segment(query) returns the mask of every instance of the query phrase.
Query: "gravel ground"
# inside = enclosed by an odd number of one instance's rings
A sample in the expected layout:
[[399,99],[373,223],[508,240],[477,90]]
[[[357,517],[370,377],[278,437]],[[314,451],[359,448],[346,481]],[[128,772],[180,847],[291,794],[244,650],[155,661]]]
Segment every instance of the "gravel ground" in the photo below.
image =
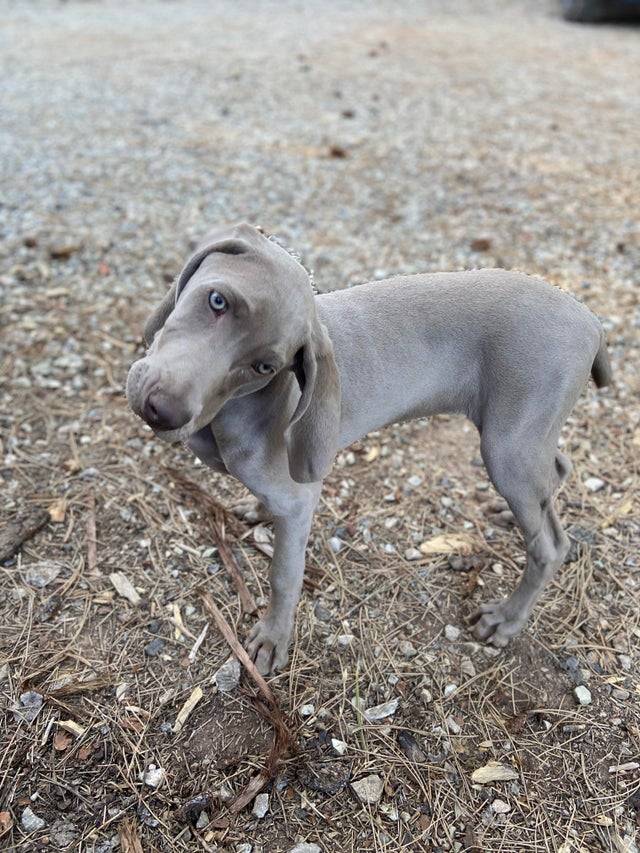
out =
[[[11,850],[234,851],[325,851],[612,851],[635,853],[640,810],[640,685],[639,350],[640,34],[636,27],[571,25],[560,20],[554,4],[460,2],[305,3],[149,2],[2,3],[1,237],[0,545],[32,527],[21,552],[0,564],[0,847]],[[326,485],[309,548],[308,571],[290,669],[270,682],[292,743],[268,788],[267,813],[251,805],[234,816],[231,803],[263,765],[272,741],[272,718],[248,681],[225,694],[211,677],[230,654],[202,598],[207,590],[241,638],[251,625],[220,562],[227,543],[260,606],[264,603],[269,532],[215,509],[176,477],[177,469],[227,509],[243,496],[239,485],[202,471],[182,449],[161,447],[127,409],[122,390],[127,367],[141,350],[141,323],[206,227],[239,219],[258,223],[300,251],[322,291],[396,273],[497,265],[538,274],[579,296],[604,319],[617,383],[605,393],[587,389],[562,435],[576,468],[558,501],[576,546],[526,631],[507,651],[495,653],[471,641],[464,620],[477,603],[507,592],[522,567],[520,536],[499,524],[474,432],[459,419],[443,417],[375,433],[342,455]],[[405,555],[444,532],[465,536],[464,554]],[[181,728],[175,720],[188,699],[199,699]],[[362,711],[388,702],[381,720]]]

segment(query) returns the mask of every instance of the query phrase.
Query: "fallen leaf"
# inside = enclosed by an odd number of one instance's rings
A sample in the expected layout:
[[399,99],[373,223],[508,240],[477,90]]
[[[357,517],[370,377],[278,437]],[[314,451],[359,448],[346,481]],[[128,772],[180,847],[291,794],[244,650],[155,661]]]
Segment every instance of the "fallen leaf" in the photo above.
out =
[[62,730],[58,730],[54,735],[53,744],[55,750],[61,752],[65,751],[71,744],[73,739],[70,734]]
[[441,534],[423,542],[418,548],[424,555],[434,555],[456,553],[467,555],[471,553],[473,546],[473,541],[464,535],[456,534]]
[[11,815],[8,811],[0,811],[0,837],[5,834],[11,829],[13,825],[13,821]]
[[61,498],[50,505],[48,510],[50,518],[53,523],[62,523],[65,518],[67,505],[67,501],[65,498]]
[[500,762],[491,761],[484,766],[473,771],[471,778],[473,782],[480,784],[486,784],[498,781],[510,781],[517,780],[519,777],[517,772],[513,767],[499,763]]

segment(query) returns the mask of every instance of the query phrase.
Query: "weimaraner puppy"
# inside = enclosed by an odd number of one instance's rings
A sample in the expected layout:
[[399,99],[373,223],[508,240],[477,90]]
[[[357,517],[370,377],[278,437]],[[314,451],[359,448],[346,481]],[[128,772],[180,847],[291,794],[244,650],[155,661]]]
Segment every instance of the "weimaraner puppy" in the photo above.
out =
[[553,506],[553,495],[572,467],[557,445],[561,428],[591,374],[599,388],[612,379],[602,325],[582,303],[540,279],[498,269],[402,276],[315,296],[307,271],[290,253],[253,226],[242,224],[210,234],[190,259],[144,327],[148,352],[130,368],[126,392],[131,407],[165,442],[183,441],[210,468],[236,477],[259,499],[274,521],[274,551],[270,574],[271,598],[268,608],[249,636],[247,647],[262,674],[284,667],[303,579],[305,550],[322,483],[338,451],[373,430],[395,422],[447,412],[465,414],[480,432],[482,457],[495,488],[508,503],[526,542],[527,562],[519,584],[507,600],[483,604],[473,618],[475,636],[501,647],[520,632],[543,588],[568,551],[568,543]]

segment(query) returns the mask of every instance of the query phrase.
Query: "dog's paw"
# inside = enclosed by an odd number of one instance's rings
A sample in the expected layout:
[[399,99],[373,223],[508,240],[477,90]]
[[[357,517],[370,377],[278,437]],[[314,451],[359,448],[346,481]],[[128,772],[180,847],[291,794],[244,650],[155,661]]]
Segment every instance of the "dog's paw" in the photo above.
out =
[[261,674],[265,676],[284,668],[288,661],[288,650],[291,630],[279,625],[266,616],[253,627],[245,644],[245,648]]
[[491,602],[481,605],[470,618],[469,622],[473,625],[472,632],[477,639],[486,641],[499,648],[505,647],[511,639],[519,634],[527,622],[527,615],[514,611],[513,607],[508,600]]
[[232,506],[232,510],[235,515],[246,522],[250,524],[258,523],[272,520],[270,514],[261,502],[254,498],[240,501]]

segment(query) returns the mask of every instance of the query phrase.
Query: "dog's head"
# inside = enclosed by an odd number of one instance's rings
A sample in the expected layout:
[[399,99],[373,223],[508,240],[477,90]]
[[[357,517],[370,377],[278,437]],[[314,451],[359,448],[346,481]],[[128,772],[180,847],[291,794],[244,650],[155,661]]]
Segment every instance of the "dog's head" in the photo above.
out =
[[152,427],[158,437],[169,442],[185,440],[211,422],[228,400],[262,390],[279,373],[293,368],[302,392],[290,422],[287,436],[291,477],[301,482],[316,481],[325,475],[336,449],[340,399],[340,387],[331,342],[317,315],[312,288],[306,271],[289,253],[252,226],[242,224],[211,235],[206,244],[191,257],[170,290],[146,323],[144,334],[149,348],[144,358],[134,363],[128,373],[126,394],[131,408]]

